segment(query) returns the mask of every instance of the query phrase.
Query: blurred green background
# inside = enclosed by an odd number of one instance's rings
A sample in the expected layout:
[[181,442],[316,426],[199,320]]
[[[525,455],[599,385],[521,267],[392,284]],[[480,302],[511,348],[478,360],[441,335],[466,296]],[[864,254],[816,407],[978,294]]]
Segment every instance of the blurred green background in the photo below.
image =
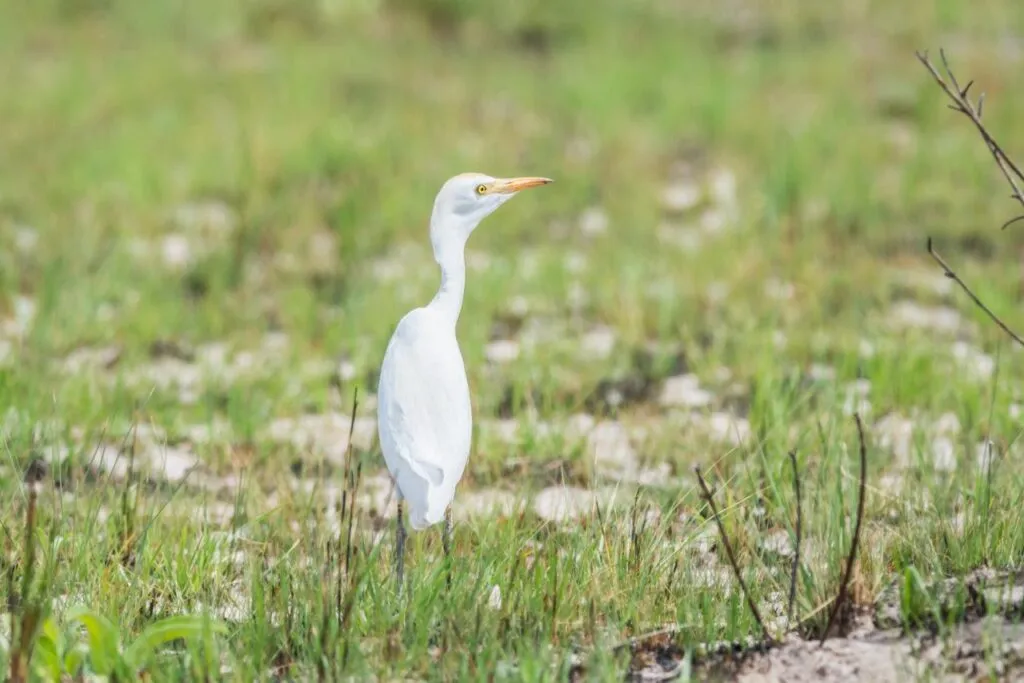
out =
[[[460,332],[469,364],[479,378],[484,344],[511,297],[526,297],[532,313],[572,328],[607,323],[625,348],[663,337],[695,343],[743,375],[757,372],[776,329],[787,332],[794,360],[856,348],[857,338],[836,332],[846,324],[867,332],[894,294],[890,274],[929,266],[922,255],[925,235],[934,236],[1004,311],[1016,300],[1018,231],[997,231],[1014,209],[973,130],[943,108],[942,96],[912,55],[915,49],[946,47],[960,71],[989,93],[991,125],[1009,149],[1022,146],[1015,76],[1023,47],[1013,30],[1024,13],[1016,2],[812,3],[611,2],[361,1],[145,2],[68,0],[5,4],[0,11],[0,106],[2,281],[9,316],[16,294],[34,299],[34,321],[5,383],[32,377],[25,399],[48,402],[66,383],[36,382],[54,359],[79,347],[117,340],[135,355],[157,338],[241,343],[274,328],[289,334],[295,356],[351,354],[361,372],[377,363],[392,325],[404,311],[429,299],[437,279],[425,235],[433,195],[446,177],[465,170],[554,176],[559,185],[511,205],[475,235],[469,247],[487,258],[472,273]],[[506,381],[551,382],[553,368],[595,373],[565,336],[554,335],[510,368]],[[702,196],[687,206],[687,182],[703,191],[715,171],[735,185],[735,211],[719,234],[700,233]],[[793,301],[769,305],[760,293],[769,278],[793,283]],[[674,176],[683,176],[684,211],[667,211]],[[833,336],[823,345],[811,344],[811,333]],[[728,294],[708,296],[717,281]],[[19,235],[36,246],[19,250]]]

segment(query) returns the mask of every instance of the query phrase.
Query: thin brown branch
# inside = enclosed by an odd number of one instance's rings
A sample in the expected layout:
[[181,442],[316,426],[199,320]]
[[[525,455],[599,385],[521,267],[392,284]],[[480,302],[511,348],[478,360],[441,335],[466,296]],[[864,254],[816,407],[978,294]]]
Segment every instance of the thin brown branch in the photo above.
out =
[[743,578],[740,568],[712,495],[702,475],[698,465],[694,469],[704,496],[710,507],[719,532],[731,566],[752,614],[762,631],[766,640],[770,642],[775,642],[769,633]]
[[1024,347],[1024,340],[1015,332],[1010,328],[992,311],[980,299],[970,288],[951,268],[939,254],[934,249],[932,239],[929,237],[927,241],[927,249],[932,258],[937,262],[944,271],[945,276],[953,280],[986,315],[1012,339],[1018,344]]
[[821,636],[819,646],[823,645],[839,613],[846,602],[850,580],[858,549],[863,518],[866,493],[867,466],[866,443],[861,419],[859,413],[854,413],[858,434],[860,453],[860,480],[858,504],[854,531],[849,554],[837,597],[828,620]]
[[796,502],[795,544],[787,611],[787,625],[791,625],[795,603],[798,576],[800,565],[800,550],[802,534],[802,506],[801,497],[800,474],[798,467],[796,451],[789,451],[789,457],[793,472],[793,480]]
[[[929,59],[927,52],[915,52],[918,58],[952,102],[949,107],[970,119],[980,134],[1006,180],[1012,189],[1011,197],[1024,207],[1024,194],[1018,182],[1024,180],[1024,174],[991,135],[982,121],[982,115],[984,100],[984,92],[980,95],[976,105],[969,99],[969,91],[974,82],[972,81],[962,88],[950,67],[944,51],[940,49],[940,56],[948,81],[943,77]],[[1004,223],[1003,229],[1024,218],[1023,214]]]
[[351,563],[353,523],[355,508],[355,500],[357,495],[361,470],[361,463],[357,470],[355,479],[352,478],[352,470],[354,427],[359,405],[358,386],[353,389],[352,407],[346,452],[343,489],[341,505],[342,516],[346,515],[346,506],[349,502],[347,497],[351,496],[351,507],[347,510],[348,520],[344,567],[347,575]]
[[348,434],[348,441],[346,445],[346,451],[343,475],[343,481],[344,485],[342,493],[341,508],[343,515],[347,510],[347,497],[349,492],[352,456],[352,442],[354,431],[354,427],[358,406],[358,386],[353,389],[352,405],[352,409]]

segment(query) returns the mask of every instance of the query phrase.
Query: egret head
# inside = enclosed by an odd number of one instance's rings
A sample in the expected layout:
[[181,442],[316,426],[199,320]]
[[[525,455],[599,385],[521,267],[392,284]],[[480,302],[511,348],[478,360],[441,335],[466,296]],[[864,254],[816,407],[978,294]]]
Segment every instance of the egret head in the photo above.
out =
[[497,178],[477,173],[465,173],[453,177],[443,185],[436,198],[431,219],[431,239],[436,254],[447,249],[449,245],[456,245],[461,248],[472,232],[483,219],[522,190],[547,184],[553,181],[547,178],[537,177]]

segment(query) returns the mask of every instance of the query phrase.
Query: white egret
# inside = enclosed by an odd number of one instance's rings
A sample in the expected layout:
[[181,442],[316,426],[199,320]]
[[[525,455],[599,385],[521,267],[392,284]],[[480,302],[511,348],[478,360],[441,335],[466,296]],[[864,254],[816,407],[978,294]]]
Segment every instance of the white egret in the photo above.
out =
[[456,336],[456,326],[462,307],[466,276],[464,251],[467,239],[483,219],[522,190],[552,182],[542,177],[497,178],[469,172],[449,179],[436,196],[430,222],[430,236],[435,260],[441,268],[441,286],[430,303],[407,313],[397,325],[385,352],[379,379],[377,408],[379,441],[383,455],[398,492],[398,512],[396,524],[396,574],[401,588],[404,560],[404,507],[408,503],[411,526],[417,531],[444,520],[443,545],[448,554],[451,534],[451,502],[469,456],[472,426],[471,399],[463,360]]

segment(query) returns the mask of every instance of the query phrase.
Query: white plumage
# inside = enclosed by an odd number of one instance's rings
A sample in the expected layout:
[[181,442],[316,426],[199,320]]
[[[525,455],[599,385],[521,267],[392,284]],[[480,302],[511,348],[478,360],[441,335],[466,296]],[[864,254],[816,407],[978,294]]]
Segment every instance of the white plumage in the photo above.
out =
[[483,174],[462,174],[447,180],[436,197],[430,223],[430,235],[435,258],[441,269],[441,286],[431,302],[406,314],[400,321],[385,352],[378,387],[378,424],[379,440],[387,466],[397,486],[399,495],[398,541],[399,564],[404,534],[402,519],[403,501],[408,503],[412,528],[420,530],[444,519],[469,457],[472,423],[469,387],[456,333],[465,285],[465,243],[480,221],[521,190],[552,182],[547,178],[527,177],[500,180]]
[[469,388],[454,325],[448,317],[429,307],[414,309],[402,318],[388,346],[382,367],[378,397],[378,423],[380,443],[388,468],[409,508],[411,526],[418,530],[441,521],[462,475],[469,455],[472,425]]

